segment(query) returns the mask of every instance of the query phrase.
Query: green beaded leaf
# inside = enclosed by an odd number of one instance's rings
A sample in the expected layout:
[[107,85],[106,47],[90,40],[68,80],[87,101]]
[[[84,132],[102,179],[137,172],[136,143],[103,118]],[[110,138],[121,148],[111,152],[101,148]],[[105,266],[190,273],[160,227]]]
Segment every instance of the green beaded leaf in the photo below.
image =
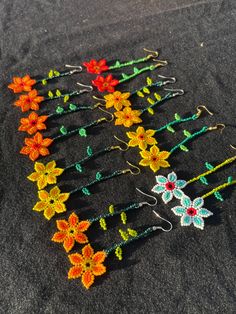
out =
[[126,79],[130,77],[124,73],[121,74],[123,79]]
[[70,98],[69,95],[65,95],[63,99],[64,103],[66,103],[69,99]]
[[119,60],[117,60],[114,66],[117,67],[119,67],[121,64]]
[[53,95],[52,91],[49,91],[48,94],[49,97],[52,98],[53,98],[54,95]]
[[214,193],[214,195],[218,200],[223,201],[224,201],[224,200],[221,194],[220,194],[218,191]]
[[139,69],[136,67],[134,67],[133,70],[134,73],[137,74],[139,73]]
[[190,150],[184,145],[180,145],[180,149],[183,151],[188,152]]
[[80,163],[76,163],[75,167],[78,172],[82,173],[83,170],[81,164]]
[[87,137],[87,133],[85,128],[81,128],[80,130],[79,128],[79,135],[82,137]]
[[148,112],[152,115],[154,115],[154,110],[152,108],[148,108]]
[[157,101],[160,101],[161,99],[161,95],[157,94],[159,93],[154,93],[154,95]]
[[128,228],[127,230],[129,235],[133,236],[131,237],[136,237],[138,235],[137,231],[136,231],[133,229]]
[[101,180],[102,176],[103,175],[99,172],[97,172],[96,175],[96,179],[97,181]]
[[153,82],[151,78],[149,77],[148,76],[146,80],[147,84],[148,85],[150,85],[148,86],[152,85]]
[[233,179],[232,175],[231,177],[230,175],[228,178],[228,183],[232,183]]
[[148,97],[147,100],[152,106],[153,104],[154,106],[155,102],[152,98]]
[[189,131],[185,130],[183,132],[186,137],[191,137],[191,133]]
[[115,250],[115,254],[118,259],[121,260],[122,260],[122,249],[119,247],[118,246]]
[[167,129],[169,132],[175,133],[175,130],[172,128],[174,127],[168,126]]
[[127,220],[127,216],[125,212],[122,212],[120,215],[122,223],[125,224],[126,224]]
[[55,70],[54,71],[54,75],[56,76],[60,76],[60,72]]
[[174,117],[175,117],[175,120],[180,120],[181,119],[180,115],[176,113]]
[[205,166],[208,170],[210,170],[214,169],[214,166],[207,162],[206,161]]
[[45,79],[43,80],[42,81],[42,85],[45,85],[43,86],[47,85],[47,80]]
[[150,90],[146,87],[144,87],[143,90],[144,93],[149,94],[150,94]]
[[106,222],[104,218],[101,218],[99,221],[101,227],[104,231],[108,229],[107,228]]
[[56,92],[56,96],[60,97],[61,95],[61,93],[59,89],[57,89]]
[[76,105],[71,103],[69,106],[69,109],[72,110],[76,110],[77,108],[77,106]]
[[129,237],[128,233],[123,231],[124,230],[119,229],[119,232],[123,240],[127,241],[129,238]]
[[88,196],[91,195],[90,190],[89,192],[88,188],[83,188],[82,191],[83,194]]
[[110,214],[114,214],[114,205],[110,205],[108,209]]
[[60,113],[59,114],[64,112],[64,108],[63,108],[60,106],[59,105],[56,109],[56,113]]
[[92,148],[89,146],[87,148],[87,154],[88,156],[92,156],[93,152]]
[[138,96],[143,98],[144,96],[144,94],[140,91],[138,91],[137,94]]
[[60,132],[64,135],[67,134],[68,131],[67,130],[65,126],[61,126],[60,128]]
[[201,176],[199,180],[203,183],[203,184],[208,185],[208,182],[206,178],[207,177]]
[[50,70],[48,73],[48,77],[51,78],[53,77],[53,70]]

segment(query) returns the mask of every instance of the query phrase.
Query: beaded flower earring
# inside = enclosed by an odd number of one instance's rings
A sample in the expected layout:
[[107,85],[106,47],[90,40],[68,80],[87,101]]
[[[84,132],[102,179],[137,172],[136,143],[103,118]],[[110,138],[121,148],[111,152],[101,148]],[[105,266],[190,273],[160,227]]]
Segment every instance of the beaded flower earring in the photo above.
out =
[[95,253],[94,250],[90,244],[84,246],[81,253],[77,252],[68,255],[69,260],[72,265],[68,272],[68,279],[74,279],[81,278],[82,285],[88,290],[94,282],[96,276],[100,276],[106,273],[106,266],[103,265],[104,262],[110,254],[114,252],[117,258],[120,260],[122,259],[122,248],[135,241],[146,237],[150,235],[154,232],[158,230],[165,232],[170,232],[172,229],[172,223],[169,221],[161,217],[157,212],[153,210],[154,214],[160,219],[164,221],[171,226],[167,229],[163,228],[162,226],[154,225],[147,228],[140,232],[130,235],[127,239],[120,242],[116,243],[109,247]]
[[[165,204],[169,202],[174,198],[180,199],[183,197],[184,193],[182,190],[188,185],[198,180],[204,184],[208,186],[208,181],[206,177],[217,171],[223,167],[232,163],[236,160],[236,156],[227,159],[214,167],[211,163],[206,162],[205,165],[208,170],[197,176],[192,178],[187,181],[182,179],[178,179],[176,173],[172,172],[167,175],[167,177],[161,175],[155,176],[157,184],[152,188],[152,192],[159,194],[162,194],[162,199]],[[216,191],[215,196],[218,200],[223,200],[222,196]]]
[[93,89],[93,87],[89,85],[85,85],[81,83],[76,83],[79,85],[83,87],[83,89],[70,92],[66,93],[63,94],[58,88],[54,94],[51,90],[48,93],[48,97],[42,96],[44,95],[39,95],[37,90],[35,89],[31,90],[28,94],[20,95],[19,99],[14,102],[15,107],[20,107],[22,112],[26,112],[30,110],[34,110],[35,111],[39,110],[39,105],[43,102],[49,101],[57,99],[63,99],[64,103],[65,103],[73,96],[77,96],[83,93],[87,92],[91,92]]
[[236,184],[236,180],[234,180],[230,175],[227,182],[213,189],[209,192],[201,196],[196,198],[192,201],[191,200],[188,196],[184,195],[182,197],[180,200],[180,205],[176,206],[172,208],[171,209],[174,214],[181,217],[180,224],[181,222],[181,226],[189,226],[192,224],[197,228],[203,230],[204,228],[204,219],[202,218],[207,218],[214,214],[213,213],[207,209],[203,207],[204,205],[204,199],[212,195],[215,195],[217,199],[223,201],[223,198],[220,196],[219,198],[219,191],[225,189],[225,188],[233,185]]
[[133,175],[137,175],[140,174],[140,169],[136,166],[127,161],[127,162],[132,168],[117,170],[107,175],[103,176],[101,172],[97,172],[94,180],[87,184],[76,188],[66,193],[62,193],[58,186],[53,187],[49,192],[42,190],[38,191],[39,200],[33,208],[33,210],[39,212],[43,212],[45,218],[49,220],[57,213],[59,214],[64,212],[67,210],[64,202],[68,200],[71,195],[80,192],[87,196],[91,195],[89,188],[98,183],[107,180],[114,178],[121,175],[129,173]]
[[86,162],[99,156],[110,152],[116,150],[121,151],[125,151],[129,148],[127,143],[119,139],[118,137],[114,136],[115,138],[123,144],[123,146],[119,145],[114,145],[108,146],[99,150],[95,151],[89,146],[87,148],[87,156],[80,160],[74,163],[69,165],[63,169],[62,168],[58,168],[55,160],[49,162],[45,165],[42,163],[36,162],[34,166],[35,172],[31,173],[27,178],[33,182],[37,182],[37,186],[39,190],[44,188],[50,184],[56,184],[58,181],[58,177],[69,170],[75,170],[80,173],[84,172],[83,171],[83,166]]
[[[127,216],[126,214],[131,210],[138,209],[146,205],[151,207],[157,205],[157,199],[149,194],[144,193],[136,187],[136,190],[154,200],[154,202],[150,203],[146,201],[140,202],[134,202],[124,208],[118,210],[114,209],[117,207],[112,204],[108,207],[108,212],[85,220],[81,220],[75,212],[71,213],[68,219],[68,221],[64,219],[62,220],[56,220],[56,223],[58,231],[54,233],[54,234],[51,240],[58,243],[62,243],[64,248],[67,253],[74,247],[75,243],[81,244],[85,244],[89,242],[86,234],[85,233],[91,226],[92,224],[99,223],[100,227],[103,231],[107,231],[107,220],[111,217],[119,216],[123,224],[126,224]],[[129,233],[133,231],[133,235],[136,235],[135,230],[128,229]],[[120,253],[119,255],[119,259],[123,259]],[[121,234],[124,236],[124,233]]]
[[101,123],[105,122],[109,122],[113,121],[114,117],[111,113],[101,108],[98,108],[101,110],[109,114],[111,117],[110,119],[103,117],[95,120],[85,125],[69,130],[63,126],[60,127],[60,134],[54,136],[50,138],[44,138],[42,134],[38,132],[31,138],[25,138],[24,142],[25,144],[21,150],[20,151],[21,154],[29,156],[29,158],[33,161],[37,160],[40,156],[46,156],[50,154],[50,152],[48,148],[50,146],[57,141],[63,138],[65,138],[73,135],[78,134],[82,137],[87,137],[87,129],[88,129]]

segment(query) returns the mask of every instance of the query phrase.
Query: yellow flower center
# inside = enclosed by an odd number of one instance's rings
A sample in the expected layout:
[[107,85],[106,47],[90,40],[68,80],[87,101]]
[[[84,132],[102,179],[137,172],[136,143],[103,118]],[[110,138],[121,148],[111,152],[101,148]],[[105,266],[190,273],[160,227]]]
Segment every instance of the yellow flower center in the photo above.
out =
[[68,231],[68,234],[72,236],[74,236],[74,235],[76,232],[74,228],[70,228]]
[[87,260],[85,260],[83,266],[84,271],[91,269],[92,269],[93,265],[93,261],[89,259]]

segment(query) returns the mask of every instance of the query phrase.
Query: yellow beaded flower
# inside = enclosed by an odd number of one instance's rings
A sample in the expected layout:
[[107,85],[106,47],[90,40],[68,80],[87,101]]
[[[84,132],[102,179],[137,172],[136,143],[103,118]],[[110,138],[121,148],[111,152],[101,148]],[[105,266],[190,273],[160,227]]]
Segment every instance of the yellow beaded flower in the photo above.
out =
[[143,121],[138,117],[141,115],[141,111],[137,110],[133,110],[129,107],[125,107],[122,111],[118,111],[114,113],[114,114],[116,118],[115,125],[123,125],[126,127],[130,127],[134,124],[140,123]]
[[61,175],[63,173],[64,169],[60,168],[56,168],[56,163],[54,160],[46,164],[46,166],[42,163],[36,162],[34,166],[35,172],[32,173],[27,177],[29,180],[34,182],[37,181],[37,185],[39,190],[43,189],[45,187],[49,184],[53,184],[57,183],[57,179],[56,177]]
[[45,218],[49,220],[56,214],[54,213],[61,213],[66,211],[66,207],[64,203],[69,197],[71,193],[59,193],[61,192],[57,185],[51,189],[49,193],[45,190],[42,190],[38,192],[39,199],[40,199],[33,208],[34,211],[41,212],[43,211],[44,213]]
[[149,166],[153,172],[157,172],[161,167],[166,168],[171,166],[167,160],[170,155],[171,154],[167,151],[160,151],[160,149],[155,145],[150,148],[150,151],[145,150],[140,152],[140,156],[141,155],[143,159],[139,162],[140,165],[145,166]]
[[130,97],[130,92],[122,93],[119,91],[115,91],[114,93],[110,93],[110,94],[104,96],[104,98],[106,102],[105,104],[107,109],[113,107],[118,111],[120,111],[123,107],[130,106],[131,106],[131,102],[127,99]]
[[128,144],[128,145],[132,147],[139,146],[139,147],[141,150],[145,150],[146,149],[148,145],[152,145],[157,144],[157,142],[155,138],[153,138],[154,133],[155,135],[155,130],[150,129],[145,131],[146,130],[142,127],[140,125],[136,130],[136,132],[126,132],[127,135],[130,140]]

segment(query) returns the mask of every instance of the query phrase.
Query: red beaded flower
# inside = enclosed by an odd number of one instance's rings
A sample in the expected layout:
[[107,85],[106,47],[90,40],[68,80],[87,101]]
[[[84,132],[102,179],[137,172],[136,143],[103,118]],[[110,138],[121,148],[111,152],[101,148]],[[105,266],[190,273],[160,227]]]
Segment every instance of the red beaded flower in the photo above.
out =
[[100,76],[97,76],[95,80],[92,80],[92,84],[97,87],[100,92],[103,92],[108,91],[110,93],[115,91],[114,86],[117,86],[115,85],[119,84],[119,80],[112,78],[114,77],[110,74],[106,77]]
[[94,59],[92,59],[92,60],[88,62],[84,62],[83,65],[87,68],[87,72],[97,74],[99,74],[108,70],[109,68],[106,63],[106,59],[102,59],[98,61],[97,61]]

